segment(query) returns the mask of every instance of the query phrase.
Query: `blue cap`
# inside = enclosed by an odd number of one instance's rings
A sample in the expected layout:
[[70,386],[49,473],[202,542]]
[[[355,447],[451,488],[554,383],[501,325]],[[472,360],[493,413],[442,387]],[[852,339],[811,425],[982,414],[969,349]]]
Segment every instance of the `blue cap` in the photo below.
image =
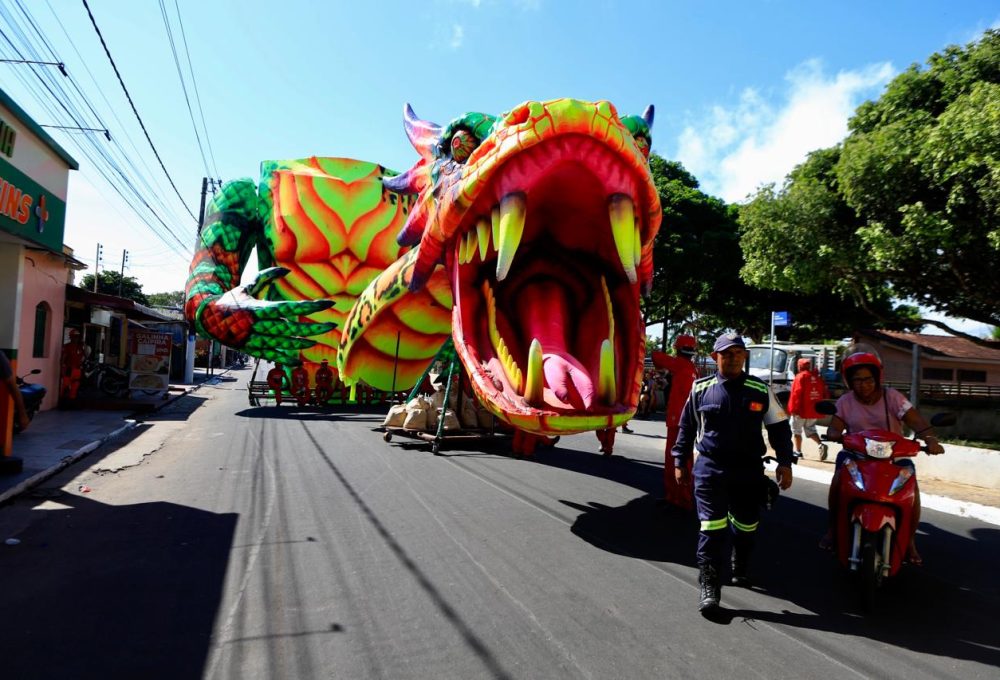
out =
[[735,346],[746,350],[746,346],[742,337],[735,333],[726,333],[719,336],[715,342],[713,348],[713,353],[725,351],[727,349]]

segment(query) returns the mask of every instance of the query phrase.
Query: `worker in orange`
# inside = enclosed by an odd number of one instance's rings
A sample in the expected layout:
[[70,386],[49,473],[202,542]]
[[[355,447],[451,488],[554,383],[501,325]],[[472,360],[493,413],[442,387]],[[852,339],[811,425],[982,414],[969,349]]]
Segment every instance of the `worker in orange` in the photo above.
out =
[[[672,504],[685,509],[694,509],[692,485],[680,486],[675,479],[674,460],[671,451],[676,442],[681,414],[693,384],[698,375],[694,360],[697,348],[697,341],[692,335],[681,334],[676,337],[673,346],[676,356],[669,355],[664,352],[652,352],[652,362],[657,368],[668,371],[670,375],[670,385],[666,408],[666,417],[667,437],[664,470],[665,500]],[[689,457],[686,464],[690,475],[693,457]]]
[[282,393],[287,387],[287,377],[283,368],[281,365],[276,364],[267,372],[266,381],[268,385],[274,393],[275,403],[279,406],[282,402]]
[[69,330],[69,341],[63,345],[61,357],[61,370],[60,403],[65,405],[76,400],[82,377],[82,366],[85,356],[85,350],[81,332],[75,328]]
[[323,359],[315,374],[315,379],[314,400],[317,405],[322,406],[327,404],[332,397],[334,376],[332,371],[329,366],[327,359]]
[[304,407],[309,403],[310,397],[309,376],[306,368],[300,364],[293,369],[291,373],[291,385],[290,392],[297,402],[299,407]]

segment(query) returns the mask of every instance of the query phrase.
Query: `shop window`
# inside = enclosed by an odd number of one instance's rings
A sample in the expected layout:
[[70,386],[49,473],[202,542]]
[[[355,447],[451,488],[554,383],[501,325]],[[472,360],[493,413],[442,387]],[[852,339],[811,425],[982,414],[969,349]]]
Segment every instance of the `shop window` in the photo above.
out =
[[51,316],[49,305],[45,302],[40,302],[35,309],[35,319],[32,358],[42,358],[46,357],[47,341],[49,334],[49,324]]
[[986,371],[963,369],[958,369],[958,381],[964,383],[974,382],[979,383],[986,383]]
[[925,368],[922,369],[922,377],[924,380],[947,381],[953,381],[953,369],[937,368]]

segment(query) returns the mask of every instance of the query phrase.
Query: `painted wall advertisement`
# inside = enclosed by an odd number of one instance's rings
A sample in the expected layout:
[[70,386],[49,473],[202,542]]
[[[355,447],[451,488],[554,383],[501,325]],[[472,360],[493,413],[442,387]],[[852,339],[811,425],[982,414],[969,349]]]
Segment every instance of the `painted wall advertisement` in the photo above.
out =
[[171,348],[171,335],[146,331],[129,331],[130,353],[130,368],[129,389],[143,394],[149,395],[168,391]]

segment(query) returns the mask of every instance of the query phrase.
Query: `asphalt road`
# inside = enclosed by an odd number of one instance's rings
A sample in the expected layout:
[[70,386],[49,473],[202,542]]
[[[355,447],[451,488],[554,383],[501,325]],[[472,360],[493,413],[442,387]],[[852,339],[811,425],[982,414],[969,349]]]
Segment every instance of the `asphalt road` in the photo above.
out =
[[656,503],[662,487],[662,424],[633,421],[637,435],[618,434],[617,457],[600,457],[593,434],[568,437],[532,462],[505,456],[502,443],[431,454],[427,445],[408,439],[381,440],[379,414],[299,412],[289,407],[248,408],[243,385],[248,369],[185,397],[136,428],[127,440],[103,448],[31,494],[0,510],[0,538],[17,537],[19,545],[0,545],[0,678],[344,678],[883,678],[996,678],[1000,667],[999,531],[984,523],[925,510],[920,544],[927,566],[905,572],[887,586],[875,613],[860,615],[851,581],[816,544],[825,522],[825,487],[802,480],[763,518],[753,573],[754,590],[723,588],[724,617],[708,622],[696,613],[695,519]]

